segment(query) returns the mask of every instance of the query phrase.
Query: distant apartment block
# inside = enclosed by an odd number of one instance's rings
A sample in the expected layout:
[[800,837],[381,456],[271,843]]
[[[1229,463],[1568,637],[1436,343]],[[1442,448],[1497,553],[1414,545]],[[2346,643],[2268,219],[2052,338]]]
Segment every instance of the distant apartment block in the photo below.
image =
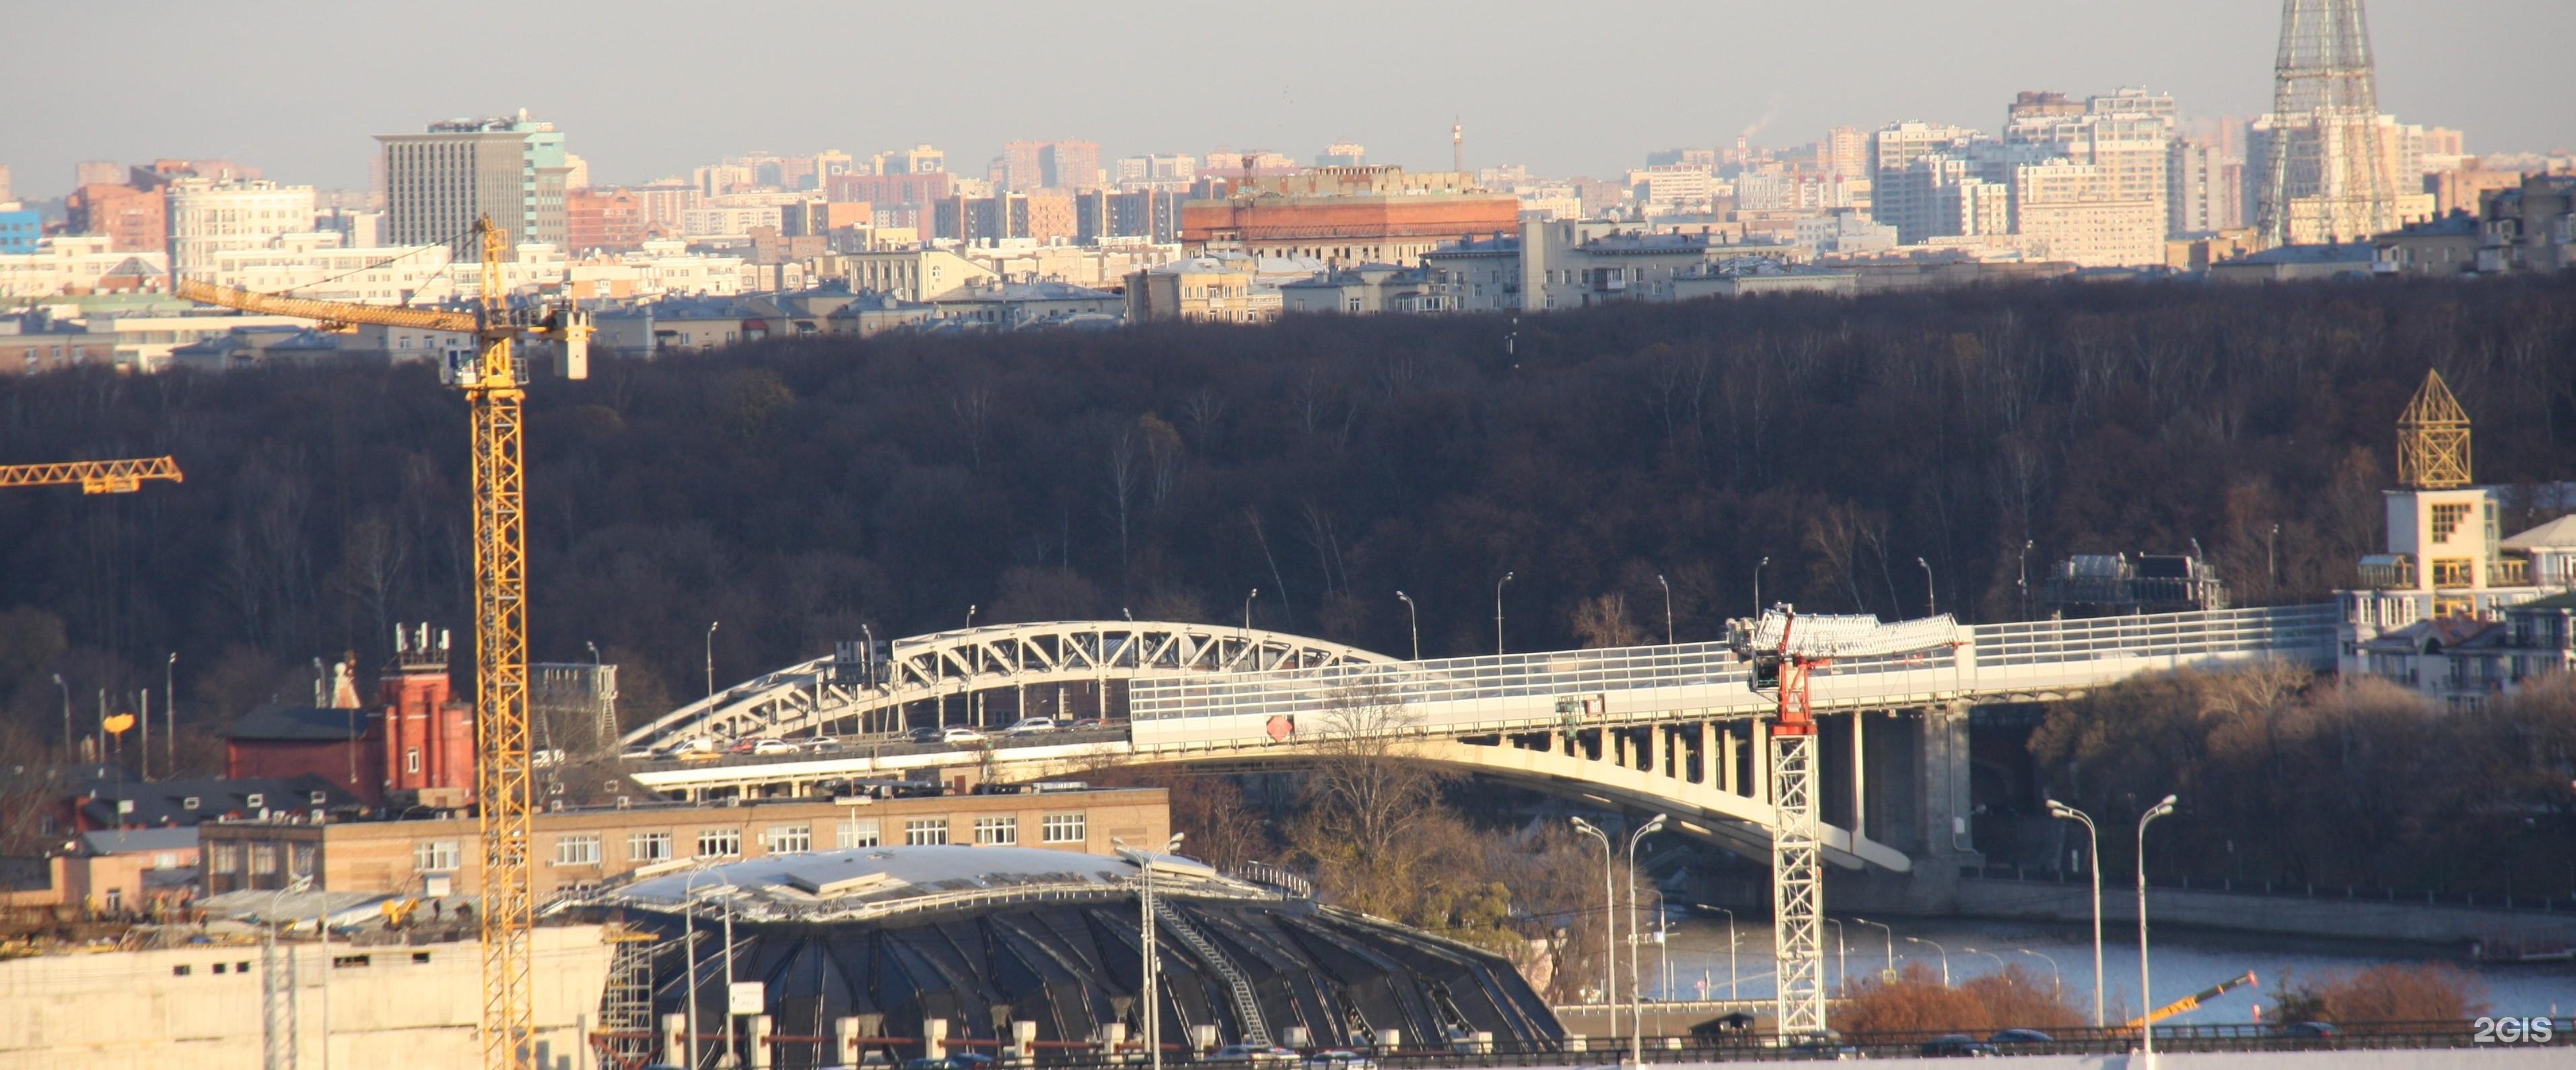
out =
[[487,213],[512,241],[561,245],[566,242],[566,180],[569,171],[562,134],[551,123],[531,121],[523,110],[517,116],[432,122],[424,133],[380,135],[387,197],[388,240],[398,245],[448,244],[460,260],[480,257],[470,229]]
[[141,188],[129,183],[85,185],[74,190],[65,200],[67,230],[72,233],[109,236],[113,250],[123,252],[167,252],[168,244],[166,201],[158,183]]
[[219,253],[264,248],[282,235],[312,232],[315,216],[315,196],[311,186],[286,186],[264,180],[227,182],[200,178],[174,180],[167,189],[168,249],[171,267],[178,275],[192,277],[214,271]]
[[651,232],[651,212],[645,197],[627,189],[573,189],[566,192],[566,248],[576,254],[598,251],[626,251],[638,248]]

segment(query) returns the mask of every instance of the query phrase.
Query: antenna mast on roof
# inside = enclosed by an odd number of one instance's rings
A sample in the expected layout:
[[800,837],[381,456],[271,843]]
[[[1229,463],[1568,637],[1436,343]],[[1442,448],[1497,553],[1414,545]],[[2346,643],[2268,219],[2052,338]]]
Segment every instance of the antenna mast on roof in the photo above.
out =
[[1452,137],[1453,145],[1453,172],[1464,174],[1463,159],[1463,125],[1453,117]]

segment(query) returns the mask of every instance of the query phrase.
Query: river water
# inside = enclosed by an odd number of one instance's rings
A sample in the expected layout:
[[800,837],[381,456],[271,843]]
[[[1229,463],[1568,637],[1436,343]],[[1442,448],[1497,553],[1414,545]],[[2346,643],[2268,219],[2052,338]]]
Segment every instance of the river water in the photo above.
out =
[[[2273,1019],[2272,993],[2285,972],[2304,978],[2394,961],[2441,961],[2471,973],[2485,984],[2490,1012],[2499,1016],[2576,1013],[2576,964],[2481,964],[2443,946],[2252,935],[2156,926],[2150,948],[2154,1005],[2161,1005],[2253,970],[2259,986],[2236,989],[2193,1012],[2168,1020],[2180,1025],[2253,1022],[2253,1005],[2260,1000],[2265,1022]],[[2071,1003],[2089,1012],[2093,1002],[2090,925],[1947,919],[1887,919],[1891,932],[1846,918],[1824,927],[1825,977],[1837,992],[1845,975],[1856,980],[1895,965],[1919,962],[1938,972],[1945,951],[1952,982],[1999,971],[1998,961],[2018,962],[2044,980],[2051,978],[2050,957]],[[1727,998],[1730,991],[1729,932],[1725,917],[1675,911],[1661,955],[1649,944],[1640,964],[1647,994],[1659,993],[1663,959],[1670,959],[1671,999],[1698,999],[1705,983],[1707,998]],[[2106,922],[2103,964],[2107,1005],[2115,1023],[2138,1006],[2139,961],[2135,926]],[[1736,923],[1732,989],[1739,998],[1768,999],[1773,995],[1772,932],[1767,917]],[[1625,990],[1629,965],[1622,961],[1620,983]]]

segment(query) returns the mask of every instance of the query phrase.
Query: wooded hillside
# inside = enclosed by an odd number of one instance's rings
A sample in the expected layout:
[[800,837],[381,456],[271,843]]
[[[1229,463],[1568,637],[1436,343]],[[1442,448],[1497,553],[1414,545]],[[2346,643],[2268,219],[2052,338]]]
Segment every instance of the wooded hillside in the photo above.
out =
[[[1755,562],[1770,556],[1761,592],[1815,610],[1921,614],[1928,562],[1942,609],[1984,621],[2018,614],[2017,566],[2026,540],[2033,577],[2069,552],[2208,550],[2244,602],[2309,599],[2352,579],[2353,558],[2377,544],[2396,414],[2428,366],[2441,369],[2477,421],[2477,476],[2502,483],[2576,477],[2576,279],[2249,288],[2054,285],[1860,300],[1770,299],[1498,317],[1308,318],[1260,328],[1170,325],[1112,332],[791,343],[596,367],[590,382],[539,384],[529,405],[535,656],[580,660],[587,640],[625,666],[630,714],[700,690],[705,625],[717,620],[716,677],[725,682],[824,651],[868,624],[879,638],[1002,621],[1095,617],[1237,620],[1251,587],[1256,624],[1405,653],[1403,589],[1419,602],[1425,655],[1490,651],[1498,577],[1513,649],[1661,638],[1665,575],[1678,636],[1705,639],[1752,606]],[[301,697],[314,656],[382,663],[395,621],[467,629],[464,401],[419,366],[115,377],[91,372],[0,378],[0,456],[19,461],[174,453],[188,482],[105,499],[52,490],[0,494],[0,696],[14,725],[54,738],[62,672],[85,711],[95,689],[159,688],[166,653],[178,650],[183,720],[206,726],[274,693]],[[2277,522],[2278,583],[2267,576],[2266,539]]]

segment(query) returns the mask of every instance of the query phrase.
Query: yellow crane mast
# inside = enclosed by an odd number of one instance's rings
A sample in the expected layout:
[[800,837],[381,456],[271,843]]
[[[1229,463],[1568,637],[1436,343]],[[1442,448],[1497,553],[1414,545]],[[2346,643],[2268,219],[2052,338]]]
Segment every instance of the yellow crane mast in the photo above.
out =
[[184,475],[172,456],[152,458],[14,465],[0,465],[0,488],[79,485],[84,494],[126,493],[137,491],[146,480],[184,481]]
[[586,315],[565,304],[538,314],[512,312],[501,277],[507,236],[486,217],[475,226],[481,247],[480,303],[473,312],[383,307],[257,293],[181,279],[173,289],[180,297],[250,311],[307,318],[337,325],[372,324],[471,334],[476,338],[476,362],[457,376],[470,404],[476,637],[477,773],[483,902],[478,916],[483,957],[484,1005],[479,1038],[489,1070],[519,1070],[533,1065],[531,932],[535,905],[530,864],[531,756],[527,696],[526,564],[521,383],[512,345],[521,331],[563,342],[567,377],[582,378],[590,329]]

